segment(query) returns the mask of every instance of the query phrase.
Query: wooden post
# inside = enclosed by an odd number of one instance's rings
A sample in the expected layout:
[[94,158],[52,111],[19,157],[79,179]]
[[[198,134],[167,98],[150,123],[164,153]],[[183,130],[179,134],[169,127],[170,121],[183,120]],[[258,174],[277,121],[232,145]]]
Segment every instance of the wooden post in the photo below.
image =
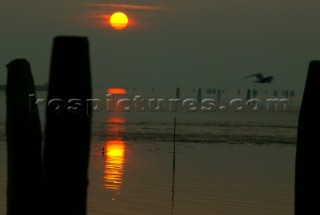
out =
[[175,168],[175,162],[176,146],[176,117],[174,117],[174,127],[173,142],[173,181],[174,183]]
[[41,214],[40,200],[42,159],[41,158],[41,144],[42,140],[41,129],[38,111],[36,110],[31,111],[28,106],[34,101],[29,98],[35,98],[35,93],[34,84],[29,63],[24,59],[18,59],[12,61],[7,65],[8,73],[6,93],[7,99],[7,120],[6,124],[7,146],[8,172],[7,177],[7,215],[36,215]]
[[91,81],[89,55],[89,46],[87,38],[81,37],[56,37],[54,40],[51,63],[48,98],[48,104],[46,112],[46,123],[44,157],[45,208],[45,215],[68,215],[72,214],[81,215],[86,215],[86,206],[88,179],[87,180],[89,156],[91,125],[91,102],[87,102],[91,97]]
[[180,87],[176,88],[176,98],[179,99],[180,99]]
[[296,165],[295,188],[295,215],[309,215],[320,214],[320,209],[319,205],[320,201],[320,138],[319,132],[320,128],[320,109],[318,103],[317,103],[320,97],[320,90],[319,86],[320,76],[320,61],[312,61],[310,63],[305,88],[303,99],[300,112],[298,130],[296,156]]
[[220,88],[217,92],[217,103],[220,104],[221,102],[221,92]]
[[174,202],[175,186],[175,169],[176,161],[175,157],[176,153],[176,117],[174,117],[174,124],[173,141],[173,164],[172,181],[172,196],[171,200],[172,202],[171,210],[171,214],[173,214],[174,206]]
[[247,90],[246,101],[247,101],[251,99],[251,90],[249,89]]

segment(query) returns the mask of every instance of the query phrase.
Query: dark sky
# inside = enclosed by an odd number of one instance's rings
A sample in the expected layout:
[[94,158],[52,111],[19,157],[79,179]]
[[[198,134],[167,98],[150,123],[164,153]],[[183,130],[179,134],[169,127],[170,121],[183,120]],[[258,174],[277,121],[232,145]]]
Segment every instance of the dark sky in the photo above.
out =
[[[2,0],[0,11],[1,40],[0,45],[0,85],[6,82],[6,65],[10,60],[24,57],[31,63],[36,83],[40,84],[46,81],[48,77],[52,40],[57,35],[73,35],[88,36],[90,42],[93,83],[96,88],[101,85],[110,86],[200,87],[212,86],[229,88],[255,86],[248,80],[242,80],[243,76],[253,73],[261,73],[275,76],[275,80],[269,88],[303,89],[309,60],[320,59],[320,28],[318,23],[320,19],[320,1],[316,0],[204,0],[164,0],[160,1],[146,0],[91,1],[67,0],[46,1],[34,0],[25,1]],[[108,26],[106,17],[120,9],[129,16],[129,25],[124,31],[117,31]],[[110,4],[123,4],[132,6],[115,7]]]

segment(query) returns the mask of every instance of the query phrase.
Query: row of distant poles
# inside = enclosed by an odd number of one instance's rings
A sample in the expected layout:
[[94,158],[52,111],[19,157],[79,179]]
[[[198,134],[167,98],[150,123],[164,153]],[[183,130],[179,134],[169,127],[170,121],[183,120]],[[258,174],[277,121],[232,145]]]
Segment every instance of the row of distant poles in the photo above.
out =
[[[235,95],[240,96],[245,95],[248,99],[257,97],[258,95],[265,96],[274,96],[276,97],[281,96],[285,98],[293,97],[297,96],[295,90],[272,90],[271,92],[267,90],[258,90],[254,88],[252,89],[248,89],[244,90],[238,89],[233,92],[229,91],[228,93],[231,95]],[[215,95],[218,97],[222,97],[221,96],[226,94],[226,90],[225,89],[213,88],[192,88],[192,93],[197,93],[198,96],[201,96],[203,91],[205,92],[203,93]],[[156,88],[152,87],[151,88],[147,88],[127,87],[129,86],[125,87],[125,88],[127,92],[133,92],[131,93],[142,92],[156,92]],[[177,87],[175,91],[176,97],[176,98],[180,98],[181,92],[181,88]],[[101,84],[99,91],[103,91],[106,89]],[[185,90],[186,94],[188,94],[187,91],[189,90]]]
[[[186,89],[182,92],[181,88],[177,87],[175,90],[175,99],[182,99],[182,97],[187,98],[196,94],[197,99],[198,103],[201,103],[202,99],[214,98],[218,104],[222,103],[224,99],[224,101],[232,101],[229,99],[234,99],[241,98],[247,101],[257,98],[260,99],[278,99],[276,98],[287,99],[290,103],[290,110],[292,105],[293,100],[297,98],[295,90],[272,90],[271,92],[267,90],[248,89],[244,90],[243,89],[231,90],[226,91],[225,89],[213,88],[197,88],[199,89],[193,88],[192,91],[193,95],[189,93],[190,89]],[[150,88],[144,88],[128,87],[125,88],[125,92],[131,94],[137,93],[138,94],[142,93],[146,93],[145,96],[154,96],[150,92]],[[151,92],[154,93],[156,88],[152,87]],[[103,92],[105,91],[103,87],[99,90]],[[163,93],[160,88],[158,92],[162,93]]]
[[[220,102],[223,95],[225,95],[225,89],[207,88],[205,90],[206,94],[209,94],[216,95],[218,102]],[[248,89],[244,92],[246,92],[246,99],[248,100],[252,98],[255,98],[259,96],[259,91],[255,89]],[[296,96],[296,94],[294,90],[283,90],[282,93],[282,97],[287,98]],[[202,88],[199,88],[197,92],[197,96],[198,100],[201,100],[202,98]],[[279,91],[274,89],[271,95],[275,97],[281,96]],[[176,87],[176,98],[180,98],[181,96],[181,91],[179,86],[177,89]],[[236,94],[230,94],[233,95],[241,96],[245,93],[239,89],[238,89]],[[266,96],[270,95],[266,89],[264,92],[264,96]],[[197,89],[193,89],[193,93],[195,93]]]

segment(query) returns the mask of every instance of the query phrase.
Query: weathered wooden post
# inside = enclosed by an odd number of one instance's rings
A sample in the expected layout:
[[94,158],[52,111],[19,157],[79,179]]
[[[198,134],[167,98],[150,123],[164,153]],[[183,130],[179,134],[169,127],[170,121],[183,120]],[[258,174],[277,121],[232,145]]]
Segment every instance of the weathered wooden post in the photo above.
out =
[[[10,62],[7,66],[8,72],[6,93],[7,99],[7,108],[6,112],[7,116],[6,128],[7,142],[8,173],[7,184],[7,215],[36,215],[41,214],[41,210],[40,197],[42,168],[41,149],[41,144],[42,140],[41,129],[38,111],[29,109],[29,105],[33,102],[28,98],[35,98],[35,93],[34,84],[29,63],[24,59],[18,59]],[[30,94],[34,96],[29,97]]]
[[317,103],[320,97],[320,89],[319,85],[320,77],[320,61],[312,61],[310,63],[300,112],[298,130],[296,156],[296,165],[295,188],[295,215],[309,215],[320,214],[320,170],[320,137],[319,133],[320,129],[320,109],[318,103]]
[[45,200],[45,215],[86,215],[86,206],[88,179],[87,180],[89,156],[91,125],[91,102],[87,102],[91,97],[91,81],[89,55],[89,46],[87,38],[81,37],[56,37],[54,40],[51,63],[48,98],[48,104],[46,112],[46,129],[45,133],[44,166]]

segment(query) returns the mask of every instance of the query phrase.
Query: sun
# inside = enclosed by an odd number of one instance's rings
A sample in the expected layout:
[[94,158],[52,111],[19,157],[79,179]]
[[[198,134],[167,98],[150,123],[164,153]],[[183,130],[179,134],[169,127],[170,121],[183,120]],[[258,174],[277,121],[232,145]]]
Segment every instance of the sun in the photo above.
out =
[[126,28],[128,24],[128,18],[126,14],[122,12],[115,12],[115,14],[114,12],[110,18],[110,24],[114,29],[118,30],[122,30]]

